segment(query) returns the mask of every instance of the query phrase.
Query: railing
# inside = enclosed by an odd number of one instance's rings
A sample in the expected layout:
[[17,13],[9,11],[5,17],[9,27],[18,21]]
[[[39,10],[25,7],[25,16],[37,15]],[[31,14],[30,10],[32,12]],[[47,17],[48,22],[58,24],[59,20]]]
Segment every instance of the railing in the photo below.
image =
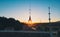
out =
[[[27,36],[30,37],[28,36],[34,37],[34,36],[38,37],[36,36],[41,37],[45,37],[43,36],[48,37],[50,37],[49,33],[50,35],[50,32],[42,31],[13,31],[7,30],[3,31],[5,30],[0,30],[0,33],[6,33],[7,36],[7,31],[10,35],[10,32],[14,37],[14,35],[16,32],[17,34],[17,35],[21,36],[24,35],[22,36]],[[51,32],[53,33],[53,37],[57,37],[57,32]],[[13,35],[12,33],[14,33]],[[20,34],[18,34],[18,33],[19,33]],[[55,35],[54,36],[54,34],[55,34]]]

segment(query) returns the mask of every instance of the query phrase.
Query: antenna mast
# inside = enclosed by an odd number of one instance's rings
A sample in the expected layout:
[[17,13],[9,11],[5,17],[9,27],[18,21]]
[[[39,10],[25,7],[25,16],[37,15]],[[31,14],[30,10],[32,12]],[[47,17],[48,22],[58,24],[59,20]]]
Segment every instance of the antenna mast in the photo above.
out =
[[50,5],[48,8],[49,10],[49,14],[48,12],[49,16],[49,23],[51,23],[50,13],[51,15],[50,10]]
[[[49,27],[51,24],[51,22],[50,13],[51,15],[50,10],[50,6],[48,7],[49,13],[48,12],[49,16]],[[53,37],[52,31],[51,27],[49,28],[50,30],[50,37]]]

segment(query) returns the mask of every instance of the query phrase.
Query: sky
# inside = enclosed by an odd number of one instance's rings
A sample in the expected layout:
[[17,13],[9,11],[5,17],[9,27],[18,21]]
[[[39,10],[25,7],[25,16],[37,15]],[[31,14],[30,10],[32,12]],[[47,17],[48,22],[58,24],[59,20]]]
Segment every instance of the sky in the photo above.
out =
[[49,19],[48,12],[48,8],[50,5],[51,18],[51,22],[60,21],[60,0],[0,0],[0,16],[3,17],[3,16],[9,18],[15,18],[15,19],[20,21],[21,22],[27,22],[29,18],[29,14],[30,2],[31,4],[31,17],[33,22],[42,22],[40,23],[44,22],[48,22],[48,17]]

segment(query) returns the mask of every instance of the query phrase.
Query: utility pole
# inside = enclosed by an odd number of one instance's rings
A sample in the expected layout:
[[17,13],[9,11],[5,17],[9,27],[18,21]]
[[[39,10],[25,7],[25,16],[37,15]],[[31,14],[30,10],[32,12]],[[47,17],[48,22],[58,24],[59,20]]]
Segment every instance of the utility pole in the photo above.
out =
[[50,11],[50,7],[48,7],[49,11],[48,15],[49,13],[49,23],[51,23],[50,13],[51,15]]

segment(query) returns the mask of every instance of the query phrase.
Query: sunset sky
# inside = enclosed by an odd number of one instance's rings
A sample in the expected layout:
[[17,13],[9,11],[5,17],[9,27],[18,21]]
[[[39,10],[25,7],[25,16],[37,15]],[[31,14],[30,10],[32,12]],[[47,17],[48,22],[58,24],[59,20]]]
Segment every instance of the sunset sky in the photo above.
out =
[[60,0],[0,0],[0,16],[4,16],[8,18],[10,18],[11,17],[16,19],[22,22],[27,22],[29,17],[29,5],[31,1],[31,11],[32,21],[35,22],[48,22],[48,6],[52,7],[51,8],[51,20],[52,22],[59,21],[60,21]]

